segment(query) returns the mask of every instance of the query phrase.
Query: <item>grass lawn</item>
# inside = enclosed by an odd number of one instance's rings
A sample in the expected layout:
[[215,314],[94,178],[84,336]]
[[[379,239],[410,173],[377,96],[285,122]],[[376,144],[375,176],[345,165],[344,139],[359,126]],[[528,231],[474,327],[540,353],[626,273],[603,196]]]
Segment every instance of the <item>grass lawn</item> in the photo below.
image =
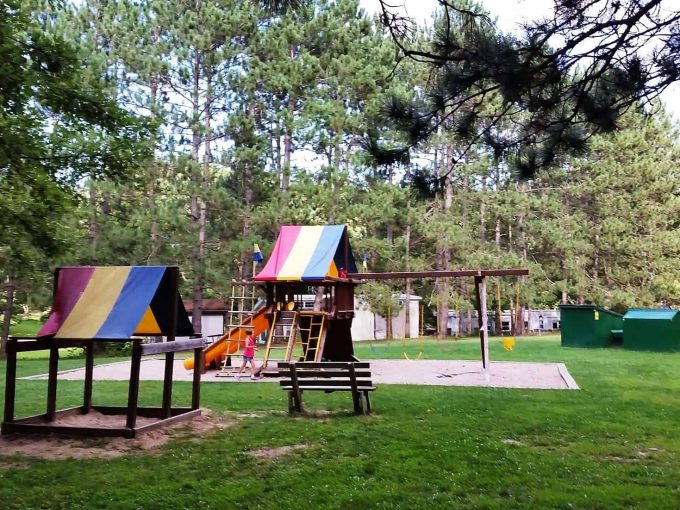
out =
[[37,334],[44,322],[39,320],[31,319],[26,319],[10,327],[10,335],[15,336],[33,336]]
[[[176,438],[156,452],[132,454],[118,459],[48,461],[0,455],[0,505],[4,508],[95,509],[177,508],[254,509],[472,508],[485,509],[527,508],[592,509],[633,508],[680,509],[680,355],[562,348],[556,336],[519,339],[513,352],[504,352],[497,338],[491,342],[491,360],[564,361],[582,391],[397,386],[381,385],[373,395],[374,416],[353,417],[350,395],[314,393],[304,396],[308,409],[332,411],[299,418],[288,418],[286,397],[276,384],[203,384],[203,406],[237,420],[235,425],[195,441]],[[414,341],[356,345],[361,358],[418,357],[425,359],[479,359],[478,341]],[[39,412],[44,408],[45,381],[20,381],[18,390],[20,414]],[[94,400],[98,403],[125,403],[127,383],[96,382]],[[275,460],[250,457],[246,451],[286,445],[307,445]],[[60,407],[79,403],[82,382],[63,381],[59,386]],[[142,405],[160,403],[161,383],[142,382]],[[47,360],[27,359],[20,363],[20,374],[45,372]],[[189,383],[176,383],[177,404],[189,403]],[[81,365],[82,360],[62,360],[62,367]]]

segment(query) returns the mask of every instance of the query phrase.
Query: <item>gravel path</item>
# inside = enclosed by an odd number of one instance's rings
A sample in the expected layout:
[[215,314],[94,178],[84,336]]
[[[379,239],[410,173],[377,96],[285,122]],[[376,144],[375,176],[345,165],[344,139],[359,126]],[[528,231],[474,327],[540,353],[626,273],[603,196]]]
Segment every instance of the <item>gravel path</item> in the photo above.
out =
[[[580,389],[563,363],[505,362],[491,362],[488,372],[484,371],[480,361],[428,360],[370,360],[371,365],[372,379],[375,384],[403,384],[449,386],[465,386],[509,388],[559,389]],[[95,366],[93,376],[95,380],[129,380],[130,370],[130,361]],[[140,379],[145,380],[162,380],[164,372],[164,360],[147,358],[142,361]],[[179,381],[192,381],[192,373],[183,368],[181,360],[175,360],[173,379]],[[84,368],[59,372],[59,380],[84,380]],[[201,378],[205,382],[236,382],[233,377],[219,377],[217,371],[210,371]],[[263,378],[257,382],[276,382],[276,378]],[[245,372],[240,383],[251,383]],[[46,374],[27,378],[30,379],[46,379]]]

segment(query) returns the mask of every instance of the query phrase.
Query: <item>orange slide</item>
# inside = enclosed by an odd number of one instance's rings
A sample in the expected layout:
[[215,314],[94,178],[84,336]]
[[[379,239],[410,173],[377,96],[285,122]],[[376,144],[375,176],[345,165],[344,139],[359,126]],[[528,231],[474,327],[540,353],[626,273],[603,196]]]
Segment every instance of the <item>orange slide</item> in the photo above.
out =
[[[227,355],[236,353],[242,346],[245,341],[238,338],[241,333],[243,340],[245,337],[245,332],[243,327],[233,327],[215,342],[204,348],[203,352],[204,364],[208,368],[214,360],[218,363]],[[244,318],[241,324],[243,326],[248,326],[252,329],[254,338],[258,336],[269,329],[269,322],[266,316],[269,309],[264,307],[255,312],[254,315]],[[194,368],[194,358],[192,357],[184,360],[184,366],[186,370],[190,370]]]

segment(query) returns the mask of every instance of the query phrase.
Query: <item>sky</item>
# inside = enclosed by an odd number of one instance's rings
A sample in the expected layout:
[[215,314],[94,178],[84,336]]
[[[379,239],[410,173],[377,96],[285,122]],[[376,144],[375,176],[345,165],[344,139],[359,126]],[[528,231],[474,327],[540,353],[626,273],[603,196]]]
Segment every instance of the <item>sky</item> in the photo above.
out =
[[[509,32],[517,30],[521,22],[527,20],[532,20],[550,15],[552,11],[553,0],[478,0],[496,21],[499,29],[505,32]],[[388,0],[388,4],[401,8],[412,18],[420,24],[429,22],[432,13],[438,5],[437,0]],[[661,97],[666,107],[667,112],[671,114],[675,121],[680,121],[680,84],[676,83],[667,89]],[[360,0],[360,6],[370,13],[375,13],[379,11],[379,0]]]

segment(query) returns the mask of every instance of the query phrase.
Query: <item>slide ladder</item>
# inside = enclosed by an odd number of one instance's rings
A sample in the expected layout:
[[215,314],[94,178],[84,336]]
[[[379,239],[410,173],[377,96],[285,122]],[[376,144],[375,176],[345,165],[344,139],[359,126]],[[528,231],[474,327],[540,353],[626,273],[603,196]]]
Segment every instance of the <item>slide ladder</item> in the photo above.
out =
[[305,311],[298,314],[297,327],[300,334],[304,355],[304,361],[315,362],[320,362],[322,357],[326,337],[328,312],[315,311]]
[[240,350],[247,335],[247,330],[254,328],[248,319],[253,315],[259,304],[256,294],[256,290],[255,286],[240,285],[234,284],[232,287],[232,291],[230,299],[230,308],[227,314],[225,327],[225,331],[232,331],[236,333],[227,338],[227,348],[225,351],[226,355],[220,363],[221,369],[217,376],[226,376],[239,369],[241,362],[241,358]]
[[281,310],[275,312],[270,328],[265,349],[263,364],[263,368],[267,368],[270,361],[273,362],[283,361],[287,362],[290,361],[297,335],[297,323],[298,313],[295,311]]
[[[244,323],[246,318],[252,316],[257,307],[257,299],[255,285],[250,288],[246,285],[238,285],[234,284],[232,288],[230,303],[230,308],[227,314],[225,328],[225,332],[234,328],[245,328]],[[244,333],[243,338],[246,338]]]

